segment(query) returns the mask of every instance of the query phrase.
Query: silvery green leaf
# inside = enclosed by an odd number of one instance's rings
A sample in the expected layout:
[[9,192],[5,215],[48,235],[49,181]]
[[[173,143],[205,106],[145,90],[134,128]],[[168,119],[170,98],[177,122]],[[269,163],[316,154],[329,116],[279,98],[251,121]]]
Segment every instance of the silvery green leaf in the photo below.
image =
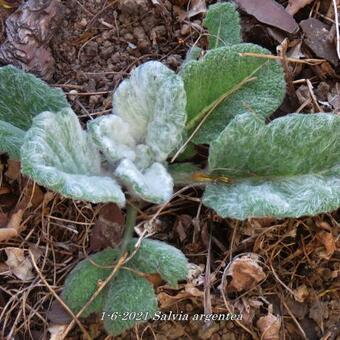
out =
[[133,195],[150,202],[159,204],[167,201],[171,198],[173,190],[173,180],[163,165],[159,163],[153,163],[150,167],[143,171],[139,170],[131,160],[123,159],[115,171],[115,176],[119,178],[130,190]]
[[106,318],[104,314],[104,325],[105,329],[110,335],[117,336],[137,323],[144,321],[146,321],[154,316],[158,309],[156,296],[155,295],[153,285],[141,276],[125,269],[121,269],[116,277],[114,277],[108,289],[108,290],[103,311],[106,313]]
[[155,156],[155,161],[164,161],[173,150],[178,146],[181,141],[181,135],[185,125],[186,119],[186,96],[182,79],[174,72],[161,63],[156,61],[150,61],[136,68],[132,73],[130,78],[123,81],[113,95],[113,112],[129,125],[131,135],[137,144],[145,144],[150,147]]
[[261,116],[267,116],[277,109],[283,99],[285,92],[285,86],[284,75],[282,67],[278,62],[262,58],[239,56],[243,52],[249,52],[261,54],[269,54],[269,51],[256,45],[246,43],[227,47],[216,48],[208,52],[203,60],[190,62],[185,67],[182,73],[187,94],[187,112],[188,116],[187,129],[192,131],[211,110],[211,113],[194,138],[195,143],[209,143],[220,134],[231,119],[237,115],[249,111],[254,112]]
[[[176,286],[179,280],[183,280],[186,278],[188,271],[188,262],[184,254],[178,249],[164,242],[150,239],[144,239],[136,253],[128,263],[128,266],[144,273],[148,273],[152,274],[157,273],[172,286]],[[133,251],[137,239],[133,239],[128,247],[128,250]]]
[[204,18],[203,24],[208,30],[209,35],[208,38],[209,45],[209,49],[212,49],[224,46],[237,44],[241,43],[241,32],[240,19],[234,5],[230,3],[215,3],[217,4],[210,5],[205,20]]
[[110,114],[93,120],[88,123],[88,129],[94,141],[98,147],[104,154],[108,161],[114,162],[123,158],[127,158],[133,161],[135,160],[136,156],[134,149],[136,148],[136,140],[132,137],[129,125],[118,116]]
[[201,171],[201,168],[196,165],[197,164],[189,163],[173,163],[175,164],[170,164],[168,170],[172,177],[174,181],[175,185],[185,185],[195,183],[194,179],[193,178],[193,174],[196,172]]
[[10,157],[15,159],[19,159],[21,145],[23,141],[24,131],[28,129],[31,125],[33,117],[44,111],[55,111],[65,107],[70,107],[63,93],[60,89],[56,89],[49,87],[46,83],[34,76],[12,66],[0,67],[0,119],[1,123],[0,132],[0,152],[5,152],[9,153]]
[[276,119],[266,126],[264,120],[252,114],[244,114],[236,117],[210,146],[209,166],[211,172],[221,173],[234,179],[234,183],[230,185],[217,184],[208,186],[204,194],[203,201],[206,206],[213,208],[221,217],[230,217],[242,220],[251,217],[273,216],[278,217],[299,217],[305,215],[312,215],[337,209],[340,205],[340,117],[333,114],[293,114]]
[[23,130],[18,128],[13,125],[3,121],[0,121],[0,152],[4,152],[8,153],[11,159],[20,160],[20,149],[24,139],[25,133]]
[[[105,280],[109,276],[113,269],[114,264],[119,255],[119,250],[110,249],[106,249],[85,259],[77,264],[75,268],[70,272],[65,281],[63,291],[61,296],[66,305],[76,314],[81,310],[83,306],[87,303],[98,288],[98,283]],[[95,312],[102,313],[105,305],[107,290],[105,287],[104,289],[81,315],[82,317],[86,317]]]
[[125,197],[120,187],[113,178],[105,176],[101,168],[101,160],[100,155],[85,131],[83,131],[76,115],[71,109],[64,109],[56,113],[48,112],[44,112],[35,117],[31,127],[26,134],[23,146],[21,150],[22,172],[40,184],[65,196],[70,198],[89,201],[94,203],[105,202],[114,202],[121,206],[125,205]]

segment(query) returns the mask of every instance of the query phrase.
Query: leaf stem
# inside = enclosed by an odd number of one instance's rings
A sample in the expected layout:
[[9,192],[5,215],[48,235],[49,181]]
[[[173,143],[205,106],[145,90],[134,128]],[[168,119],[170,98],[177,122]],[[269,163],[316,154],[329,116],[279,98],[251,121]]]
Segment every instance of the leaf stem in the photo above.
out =
[[121,245],[120,249],[120,253],[122,256],[125,252],[127,248],[129,242],[131,241],[135,225],[136,225],[136,220],[138,211],[138,207],[137,207],[133,204],[129,202],[128,201],[127,209],[125,227],[125,231],[123,239]]

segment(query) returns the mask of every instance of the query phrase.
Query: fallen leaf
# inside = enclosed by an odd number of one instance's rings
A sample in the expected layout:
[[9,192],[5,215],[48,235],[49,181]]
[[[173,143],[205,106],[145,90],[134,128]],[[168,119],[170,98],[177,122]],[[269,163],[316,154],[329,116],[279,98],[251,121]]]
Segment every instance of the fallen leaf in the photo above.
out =
[[266,276],[262,268],[259,264],[259,257],[255,254],[251,254],[242,256],[233,260],[230,266],[227,271],[227,275],[232,277],[230,284],[226,287],[230,291],[238,291],[238,292],[254,288],[257,284],[266,278]]
[[7,225],[7,228],[16,230],[19,234],[22,229],[21,223],[23,218],[24,211],[23,209],[19,209],[10,216],[9,221]]
[[266,316],[264,316],[260,318],[257,322],[257,327],[259,328],[261,335],[261,340],[279,340],[280,338],[281,319],[273,314],[270,313]]
[[100,208],[99,214],[91,233],[90,240],[90,251],[98,251],[104,249],[108,247],[113,247],[118,246],[120,242],[123,234],[124,217],[120,208],[115,204],[111,203],[105,205]]
[[309,291],[306,285],[304,284],[298,287],[294,290],[294,296],[295,300],[301,303],[305,301],[305,300],[309,295]]
[[20,166],[20,162],[18,161],[12,160],[8,160],[8,167],[6,173],[5,172],[6,177],[13,181],[18,179],[20,175],[21,171]]
[[15,237],[18,236],[18,233],[16,229],[10,228],[1,228],[0,231],[0,242],[2,242]]
[[290,33],[294,33],[299,30],[299,26],[295,20],[280,4],[275,1],[271,0],[251,0],[253,1],[245,0],[236,0],[236,2],[240,7],[243,10],[250,15],[254,16],[257,20],[263,23],[273,26]]
[[292,15],[296,14],[299,10],[303,8],[307,5],[313,2],[315,0],[289,0],[286,9],[287,12]]
[[8,266],[10,270],[15,276],[21,280],[26,281],[32,280],[34,277],[32,270],[33,267],[29,257],[25,257],[24,252],[24,250],[17,248],[12,247],[8,247],[4,249],[8,258],[5,262]]
[[48,320],[50,321],[54,324],[62,325],[67,324],[73,319],[58,300],[54,300],[52,303],[51,308],[48,310],[47,315]]
[[62,336],[68,325],[53,325],[49,327],[48,330],[51,335],[49,340],[61,340],[65,338]]
[[329,39],[330,36],[329,27],[325,24],[319,20],[314,18],[309,18],[309,19],[301,21],[300,25],[305,35],[304,43],[314,52],[316,56],[320,58],[325,59],[331,63],[336,66],[338,63],[338,58],[336,50],[335,45],[332,40]]
[[327,231],[322,231],[317,234],[317,237],[320,242],[321,242],[325,249],[325,251],[321,251],[318,255],[322,258],[326,259],[330,259],[335,251],[336,249],[336,245],[335,240],[332,234],[333,233],[325,232]]
[[190,8],[187,14],[187,16],[189,19],[199,14],[206,13],[207,11],[206,3],[205,0],[192,0],[190,3]]

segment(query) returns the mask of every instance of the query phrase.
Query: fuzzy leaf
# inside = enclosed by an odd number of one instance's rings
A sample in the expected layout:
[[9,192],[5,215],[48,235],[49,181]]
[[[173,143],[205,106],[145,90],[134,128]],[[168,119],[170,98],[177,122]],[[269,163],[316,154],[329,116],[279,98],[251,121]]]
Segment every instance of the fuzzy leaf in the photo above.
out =
[[285,89],[284,73],[280,64],[275,61],[252,57],[242,57],[238,54],[245,52],[250,52],[262,54],[271,53],[264,48],[251,44],[241,44],[214,49],[208,52],[202,61],[192,61],[185,66],[182,74],[188,99],[187,106],[188,119],[187,130],[193,130],[207,113],[210,109],[214,109],[194,138],[195,143],[209,143],[217,137],[232,118],[237,115],[250,110],[262,116],[268,116],[279,106],[284,97]]
[[[121,148],[121,144],[126,145],[130,147],[141,144],[148,146],[154,154],[154,160],[160,162],[164,161],[173,150],[178,146],[181,141],[181,135],[185,126],[186,118],[185,105],[186,107],[186,96],[182,79],[174,72],[161,63],[154,61],[150,61],[140,66],[133,71],[130,78],[123,81],[113,95],[113,113],[122,119],[110,119],[110,132],[104,125],[102,120],[96,120],[90,124],[94,130],[93,124],[98,124],[97,129],[103,131],[96,134],[95,139],[98,146],[108,154],[117,157],[116,150]],[[124,123],[127,125],[123,128],[130,130],[129,134],[117,132],[121,128]],[[100,138],[101,134],[105,137]]]
[[26,134],[24,144],[21,151],[22,171],[24,174],[32,178],[39,184],[70,198],[89,201],[94,203],[105,202],[114,202],[122,206],[125,204],[125,197],[119,186],[114,179],[105,175],[101,168],[101,160],[100,155],[93,145],[86,132],[82,130],[78,119],[74,112],[70,109],[64,109],[57,113],[44,112],[34,118],[31,129]]
[[[78,263],[65,280],[64,287],[61,297],[66,304],[74,313],[78,313],[86,303],[87,303],[98,288],[99,281],[104,281],[109,276],[113,269],[114,263],[119,254],[119,250],[107,249],[96,254]],[[82,313],[81,317],[86,317],[95,312],[101,313],[103,312],[106,299],[107,289],[105,287],[88,308]]]
[[228,125],[218,139],[211,144],[209,160],[210,172],[220,172],[235,179],[232,185],[208,185],[203,200],[204,204],[214,209],[221,217],[230,217],[242,220],[251,217],[273,216],[278,218],[285,217],[299,217],[305,215],[312,215],[337,209],[340,205],[340,117],[332,114],[293,114],[276,119],[266,126],[264,120],[252,114],[244,114],[237,117]]
[[165,202],[171,198],[173,190],[173,180],[163,165],[159,163],[154,163],[144,171],[140,171],[131,160],[123,159],[115,171],[115,175],[130,189],[131,193],[140,198],[153,203],[161,203]]
[[[180,250],[172,246],[158,240],[144,239],[135,256],[128,262],[128,266],[145,273],[159,273],[161,277],[171,285],[176,286],[178,281],[185,279],[187,275],[187,267],[188,263],[186,258]],[[132,251],[137,240],[133,240],[127,248]]]
[[11,159],[18,160],[20,159],[20,149],[23,143],[24,137],[26,132],[14,126],[13,125],[3,121],[0,121],[0,142],[1,140],[0,152],[4,152],[8,153]]
[[23,142],[24,131],[30,128],[34,116],[44,111],[57,111],[65,107],[70,107],[62,90],[50,88],[45,82],[34,76],[12,66],[0,67],[0,137],[0,152],[5,152],[9,153],[10,157],[19,160],[20,148]]
[[104,310],[108,315],[117,314],[117,318],[104,317],[104,327],[109,334],[115,336],[120,334],[131,327],[136,324],[136,319],[138,316],[144,320],[148,314],[148,319],[153,317],[157,310],[157,301],[152,284],[143,278],[127,270],[121,269],[116,277],[112,281],[107,292]]
[[203,24],[208,30],[209,34],[208,39],[209,45],[209,49],[212,49],[224,46],[237,44],[241,43],[241,29],[239,16],[236,10],[234,5],[230,3],[219,3],[210,5],[205,19]]

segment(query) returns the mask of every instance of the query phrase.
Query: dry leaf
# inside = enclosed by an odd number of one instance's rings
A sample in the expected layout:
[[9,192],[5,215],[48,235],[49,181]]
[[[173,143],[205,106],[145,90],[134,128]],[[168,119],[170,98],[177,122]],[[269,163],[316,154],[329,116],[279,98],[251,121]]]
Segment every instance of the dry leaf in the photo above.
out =
[[257,322],[257,327],[259,328],[261,335],[261,339],[264,340],[278,340],[280,339],[280,335],[281,319],[273,314],[269,313],[268,315],[260,318]]
[[245,0],[236,0],[236,2],[240,7],[243,10],[249,14],[254,16],[257,20],[263,23],[273,26],[290,33],[294,33],[298,31],[299,27],[297,23],[293,17],[277,2],[272,0],[251,0],[253,1]]
[[259,264],[259,257],[255,254],[251,254],[242,256],[233,260],[229,268],[228,267],[227,275],[232,277],[231,281],[227,288],[230,291],[240,291],[247,290],[251,289],[257,285],[258,283],[266,278],[266,276],[262,268]]
[[15,237],[18,236],[18,233],[16,229],[10,228],[1,228],[0,231],[0,242],[2,242]]
[[115,247],[120,243],[123,233],[124,217],[120,208],[116,204],[110,203],[103,206],[100,211],[97,219],[91,233],[90,240],[90,250],[96,252],[106,248],[107,247]]
[[335,251],[336,249],[335,239],[331,233],[324,231],[322,231],[317,234],[318,241],[319,240],[325,248],[325,251],[321,251],[318,255],[322,258],[326,259],[330,259]]
[[69,325],[53,325],[48,328],[48,330],[51,335],[49,340],[61,340],[65,338],[62,336],[64,332],[68,326]]
[[303,8],[307,5],[313,2],[315,0],[289,0],[286,9],[287,12],[292,15],[296,14],[299,10]]
[[12,214],[7,225],[7,228],[11,228],[16,230],[19,233],[21,230],[22,229],[21,224],[23,217],[24,211],[23,209],[19,209],[19,210]]
[[11,272],[18,278],[24,281],[27,281],[33,279],[34,277],[32,270],[33,267],[29,257],[25,257],[24,252],[24,250],[17,248],[11,247],[9,247],[4,249],[8,258],[6,262],[5,262],[8,266]]
[[8,160],[8,167],[6,173],[5,173],[8,178],[13,181],[18,179],[20,175],[21,171],[20,166],[20,162],[18,161],[12,160]]
[[309,291],[306,285],[304,284],[298,287],[294,290],[294,296],[295,300],[301,303],[305,301],[305,300],[309,295]]
[[190,4],[190,9],[187,14],[187,16],[189,19],[199,14],[206,13],[207,11],[206,3],[205,0],[192,0]]

